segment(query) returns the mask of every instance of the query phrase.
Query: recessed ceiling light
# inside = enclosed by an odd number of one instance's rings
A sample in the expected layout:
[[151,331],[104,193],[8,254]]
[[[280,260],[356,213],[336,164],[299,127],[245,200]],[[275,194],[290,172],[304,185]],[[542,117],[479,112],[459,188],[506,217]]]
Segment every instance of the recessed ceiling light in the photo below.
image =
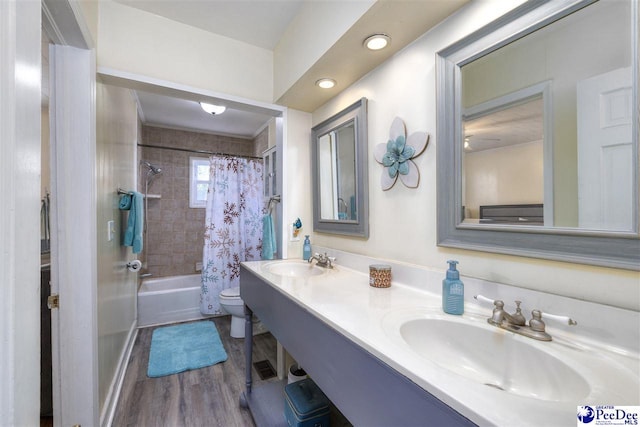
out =
[[332,79],[328,78],[323,78],[318,80],[317,80],[315,84],[321,88],[325,89],[329,89],[334,87],[336,85],[336,81]]
[[364,44],[368,49],[373,50],[379,50],[384,48],[390,43],[391,39],[388,35],[384,34],[375,34],[368,37],[364,40]]
[[208,113],[213,115],[217,115],[221,114],[226,110],[225,106],[216,105],[202,102],[200,102],[200,105],[203,110]]

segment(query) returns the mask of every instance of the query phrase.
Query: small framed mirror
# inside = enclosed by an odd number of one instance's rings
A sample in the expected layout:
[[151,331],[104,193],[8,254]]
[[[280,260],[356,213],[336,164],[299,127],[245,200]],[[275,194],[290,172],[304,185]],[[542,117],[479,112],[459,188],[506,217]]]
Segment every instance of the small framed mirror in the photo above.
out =
[[437,54],[438,216],[438,245],[637,270],[640,266],[638,168],[638,0],[531,0]]
[[368,220],[367,121],[367,99],[363,98],[342,111],[312,128],[312,155],[314,231],[363,237],[368,238],[369,231]]

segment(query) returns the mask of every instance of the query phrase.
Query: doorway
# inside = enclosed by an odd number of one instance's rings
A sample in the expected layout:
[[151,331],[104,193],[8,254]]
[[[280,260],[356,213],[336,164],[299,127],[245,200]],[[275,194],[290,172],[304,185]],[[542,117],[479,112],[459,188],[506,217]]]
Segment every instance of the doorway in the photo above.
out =
[[51,198],[50,194],[51,184],[50,175],[49,100],[49,46],[52,42],[43,27],[41,37],[41,157],[41,185],[40,233],[41,263],[40,284],[41,288],[40,309],[40,351],[41,355],[40,368],[40,427],[53,427],[52,371],[52,342],[51,315],[47,302],[48,298],[51,293],[50,285],[51,277],[51,229],[50,214]]
[[43,176],[48,165],[50,178],[47,189],[50,193],[50,294],[58,297],[59,305],[50,309],[51,329],[51,396],[54,425],[96,425],[99,419],[97,360],[96,353],[97,326],[96,289],[96,232],[95,177],[95,57],[91,36],[83,22],[78,22],[78,5],[64,0],[44,0],[40,3],[42,19],[41,27],[32,30],[46,34],[48,42],[40,45],[40,56],[48,52],[48,109],[49,161],[42,160],[40,167]]

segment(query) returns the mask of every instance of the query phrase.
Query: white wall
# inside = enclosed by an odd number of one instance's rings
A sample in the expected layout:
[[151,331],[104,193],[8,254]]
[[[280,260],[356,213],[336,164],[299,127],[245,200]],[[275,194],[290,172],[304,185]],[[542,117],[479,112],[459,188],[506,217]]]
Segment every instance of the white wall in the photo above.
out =
[[[366,240],[316,233],[312,237],[312,243],[374,257],[445,269],[447,259],[459,259],[461,274],[537,290],[636,310],[640,309],[640,275],[636,272],[447,248],[441,248],[436,245],[436,152],[438,141],[436,133],[435,54],[440,50],[504,13],[516,4],[499,0],[476,0],[396,55],[313,113],[313,124],[319,123],[361,97],[369,98],[368,130],[369,134],[369,158],[370,238]],[[392,120],[397,115],[405,121],[407,132],[426,131],[432,135],[426,151],[415,160],[421,174],[419,188],[409,190],[399,180],[390,191],[383,192],[380,188],[381,167],[371,156],[375,145],[386,142]],[[305,209],[310,209],[311,199],[309,189],[304,195]],[[309,172],[300,170],[298,176],[301,180]]]
[[[137,282],[137,273],[128,272],[124,264],[137,257],[131,253],[131,248],[122,246],[122,240],[127,223],[127,216],[118,209],[119,197],[116,192],[118,187],[129,190],[136,188],[135,155],[138,129],[136,104],[129,90],[98,83],[96,91],[96,128],[97,202],[97,276],[98,338],[99,402],[102,410],[111,385],[116,376],[119,363],[125,349],[130,331],[136,327]],[[114,221],[115,235],[112,241],[107,240],[107,223],[110,219]]]
[[292,21],[274,50],[274,100],[278,99],[330,48],[335,44],[338,40],[375,2],[374,0],[360,0],[358,1],[310,1],[304,3],[300,12]]
[[111,1],[100,1],[99,12],[97,66],[119,70],[168,81],[265,102],[271,102],[273,95],[273,55],[271,51],[211,33]]
[[535,37],[526,37],[465,66],[463,70],[465,83],[463,87],[462,102],[465,107],[475,105],[500,95],[504,95],[541,82],[550,81],[550,97],[555,119],[552,124],[554,166],[553,170],[554,204],[554,225],[565,227],[578,227],[577,123],[576,94],[577,82],[615,69],[631,66],[630,42],[620,44],[620,40],[630,40],[630,25],[619,25],[630,16],[630,2],[614,1],[610,2],[599,2],[577,13],[574,20],[536,32]]

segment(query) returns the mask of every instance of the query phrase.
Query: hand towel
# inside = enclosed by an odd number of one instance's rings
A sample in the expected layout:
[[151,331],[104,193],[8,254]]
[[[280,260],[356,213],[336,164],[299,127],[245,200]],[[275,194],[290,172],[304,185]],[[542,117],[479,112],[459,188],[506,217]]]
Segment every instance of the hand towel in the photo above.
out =
[[[143,226],[144,222],[143,217],[144,214],[142,201],[144,196],[141,193],[133,191],[131,195],[131,200],[127,228],[125,232],[124,241],[124,246],[132,246],[132,253],[140,253],[143,248]],[[121,206],[122,204],[122,198],[121,200]]]
[[274,255],[277,250],[277,246],[274,226],[272,217],[269,213],[263,217],[263,230],[262,249],[261,256],[263,260],[270,260],[274,258]]

